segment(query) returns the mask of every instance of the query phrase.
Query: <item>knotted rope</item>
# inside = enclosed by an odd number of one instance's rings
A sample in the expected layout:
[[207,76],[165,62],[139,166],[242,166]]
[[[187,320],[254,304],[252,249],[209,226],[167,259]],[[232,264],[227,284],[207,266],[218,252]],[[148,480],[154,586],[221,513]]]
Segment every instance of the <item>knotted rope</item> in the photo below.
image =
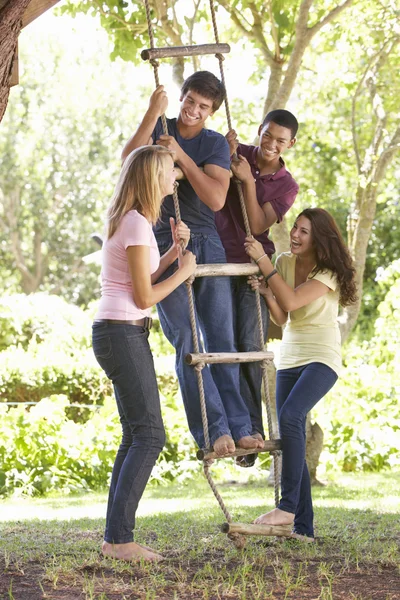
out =
[[[262,370],[263,386],[266,402],[267,422],[269,439],[277,439],[277,435],[273,427],[271,411],[271,403],[268,380],[267,367],[268,361],[262,361]],[[228,129],[232,130],[232,122],[225,79],[224,68],[223,66],[224,56],[220,54],[216,54],[219,64],[221,78],[225,91],[225,105]],[[252,236],[247,213],[241,181],[235,179],[237,188],[247,238]],[[260,348],[264,348],[263,325],[260,294],[257,288],[255,294],[258,320]],[[278,506],[279,502],[279,478],[278,451],[272,452],[274,464],[274,485],[275,505]],[[214,0],[209,0],[215,42],[219,45],[219,38]],[[236,151],[233,159],[237,159]]]
[[[210,449],[210,442],[202,370],[206,365],[200,362],[195,368],[199,392],[201,412],[205,444]],[[188,296],[190,320],[193,339],[194,352],[199,354],[200,350],[197,328],[193,288],[194,275],[185,282]],[[204,460],[203,464],[204,474],[211,488],[228,523],[232,523],[232,518],[221,497],[215,485],[210,472],[210,461]],[[268,361],[263,361],[263,380],[267,409],[268,429],[270,438],[274,440],[270,407],[270,399],[266,367]],[[154,33],[151,18],[149,0],[144,0],[148,27],[148,31],[151,49],[155,49]],[[237,181],[240,201],[247,236],[251,235],[249,223],[241,185]],[[256,294],[257,309],[260,334],[260,348],[264,345],[261,306],[259,290]],[[181,221],[181,217],[176,183],[174,187],[173,200],[177,224]],[[219,41],[214,2],[210,0],[210,7],[212,18],[215,40],[218,45]],[[279,486],[277,482],[278,470],[276,453],[274,453],[275,479],[275,503],[278,504],[279,498]],[[160,64],[153,58],[150,62],[153,68],[156,87],[160,85],[158,69]],[[226,91],[225,76],[222,63],[224,59],[223,54],[216,54],[220,67],[221,79]],[[244,537],[235,533],[229,536],[239,548],[244,546]],[[227,94],[225,92],[225,105],[229,130],[232,128],[230,111]],[[164,134],[168,136],[168,128],[165,114],[162,114],[161,119]]]

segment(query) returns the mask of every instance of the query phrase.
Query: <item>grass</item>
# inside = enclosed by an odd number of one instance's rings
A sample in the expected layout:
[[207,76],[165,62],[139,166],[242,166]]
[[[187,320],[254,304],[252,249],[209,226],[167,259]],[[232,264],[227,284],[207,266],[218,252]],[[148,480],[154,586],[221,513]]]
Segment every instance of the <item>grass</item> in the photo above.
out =
[[[224,518],[210,490],[202,480],[184,487],[152,488],[147,490],[138,515],[136,540],[157,549],[167,558],[160,564],[127,564],[103,558],[99,552],[104,526],[106,494],[0,502],[0,599],[122,600],[127,599],[156,600],[242,600],[292,599],[345,600],[400,600],[400,497],[400,472],[373,475],[347,475],[313,490],[317,541],[314,545],[268,538],[248,538],[245,549],[239,552],[218,528]],[[250,521],[272,506],[273,491],[257,482],[218,486],[235,521]]]

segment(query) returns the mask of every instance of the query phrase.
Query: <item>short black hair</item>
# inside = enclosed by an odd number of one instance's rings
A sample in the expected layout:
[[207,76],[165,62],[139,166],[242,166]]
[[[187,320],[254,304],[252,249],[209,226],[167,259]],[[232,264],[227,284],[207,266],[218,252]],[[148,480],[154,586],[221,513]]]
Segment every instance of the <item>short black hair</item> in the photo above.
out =
[[214,75],[208,71],[198,71],[189,76],[184,82],[181,89],[182,96],[184,96],[191,90],[213,101],[213,112],[215,112],[221,105],[225,98],[225,88],[222,82]]
[[291,139],[294,139],[297,133],[298,129],[298,122],[295,116],[290,112],[286,110],[282,109],[278,109],[271,111],[267,114],[262,123],[262,129],[270,122],[276,123],[278,125],[290,129],[291,133]]

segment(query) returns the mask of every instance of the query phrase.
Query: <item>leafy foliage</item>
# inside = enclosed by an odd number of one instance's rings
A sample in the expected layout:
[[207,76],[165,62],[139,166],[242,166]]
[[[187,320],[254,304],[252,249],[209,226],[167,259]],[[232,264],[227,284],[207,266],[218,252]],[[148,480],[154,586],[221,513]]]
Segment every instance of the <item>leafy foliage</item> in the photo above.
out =
[[375,322],[373,338],[360,343],[355,339],[348,343],[345,349],[345,358],[346,370],[331,394],[327,409],[329,422],[328,429],[327,450],[331,455],[328,462],[345,471],[375,471],[400,464],[400,449],[398,441],[400,434],[400,344],[398,329],[400,314],[400,261],[395,261],[390,267],[381,273],[378,284],[387,290],[384,301],[378,307],[379,316]]
[[97,404],[103,401],[105,394],[110,393],[110,386],[96,362],[90,347],[91,323],[91,314],[55,296],[40,293],[28,296],[22,294],[5,297],[0,301],[0,349],[4,349],[1,354],[0,373],[0,401],[17,402],[35,402],[53,394],[67,394],[71,403],[86,404]]
[[[67,417],[69,402],[67,396],[59,395],[43,399],[28,411],[24,407],[10,408],[0,404],[0,496],[13,495],[39,496],[55,491],[66,494],[76,491],[85,491],[105,488],[108,484],[121,435],[119,419],[114,399],[109,396],[102,407],[92,413],[85,423],[75,422]],[[192,443],[188,436],[182,435],[182,422],[175,417],[177,411],[172,394],[176,391],[172,384],[169,397],[163,405],[164,418],[168,425],[168,441],[152,473],[152,484],[163,484],[173,480],[183,481],[198,471],[199,465],[194,456]],[[164,388],[168,382],[164,379],[163,384]]]
[[[133,102],[126,102],[130,84],[123,86],[123,82],[131,80],[128,66],[120,61],[111,65],[107,54],[108,46],[105,32],[90,36],[91,44],[87,44],[83,38],[71,53],[66,35],[59,41],[55,31],[44,38],[34,29],[21,34],[20,51],[22,68],[21,85],[13,88],[7,112],[0,128],[0,228],[2,239],[0,250],[2,280],[8,282],[8,289],[28,293],[45,290],[60,294],[78,304],[86,305],[99,294],[98,266],[82,264],[82,257],[97,249],[90,235],[102,229],[104,212],[118,174],[120,149],[127,134],[122,134],[123,126],[132,122],[132,113],[143,98],[137,93]],[[110,83],[116,80],[120,82],[116,86]]]
[[[91,347],[90,333],[94,307],[89,311],[85,311],[57,297],[40,293],[28,296],[18,295],[3,298],[0,305],[0,388],[0,494],[15,494],[41,495],[57,489],[64,493],[78,490],[99,489],[107,485],[120,439],[120,424],[110,383],[95,360]],[[160,375],[158,380],[168,440],[153,473],[153,482],[161,484],[174,480],[183,481],[198,471],[193,442],[188,432],[184,413],[178,400],[178,387],[176,377],[170,374]],[[170,350],[157,322],[151,337],[155,358]],[[18,408],[7,407],[6,403],[22,403]],[[25,403],[34,403],[33,408]]]

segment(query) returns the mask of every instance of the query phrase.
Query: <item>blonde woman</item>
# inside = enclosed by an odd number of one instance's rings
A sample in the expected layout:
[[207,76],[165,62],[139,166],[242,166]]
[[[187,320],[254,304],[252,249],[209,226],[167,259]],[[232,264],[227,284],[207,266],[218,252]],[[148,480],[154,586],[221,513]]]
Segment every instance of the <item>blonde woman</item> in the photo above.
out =
[[[98,311],[93,326],[93,349],[97,360],[113,384],[122,430],[122,438],[113,469],[109,493],[105,533],[102,549],[103,554],[127,561],[141,560],[156,561],[163,558],[160,554],[133,541],[136,510],[155,463],[165,443],[165,437],[155,371],[148,338],[151,325],[150,308],[182,284],[195,271],[196,259],[191,252],[182,253],[178,240],[182,239],[187,245],[190,235],[188,227],[182,222],[175,227],[173,218],[170,223],[175,244],[160,258],[152,227],[159,218],[162,201],[165,196],[172,193],[176,175],[171,151],[159,146],[142,146],[131,153],[124,162],[116,188],[107,213],[107,232],[102,254],[102,293]],[[178,269],[166,279],[158,283],[158,279],[178,256]]]

